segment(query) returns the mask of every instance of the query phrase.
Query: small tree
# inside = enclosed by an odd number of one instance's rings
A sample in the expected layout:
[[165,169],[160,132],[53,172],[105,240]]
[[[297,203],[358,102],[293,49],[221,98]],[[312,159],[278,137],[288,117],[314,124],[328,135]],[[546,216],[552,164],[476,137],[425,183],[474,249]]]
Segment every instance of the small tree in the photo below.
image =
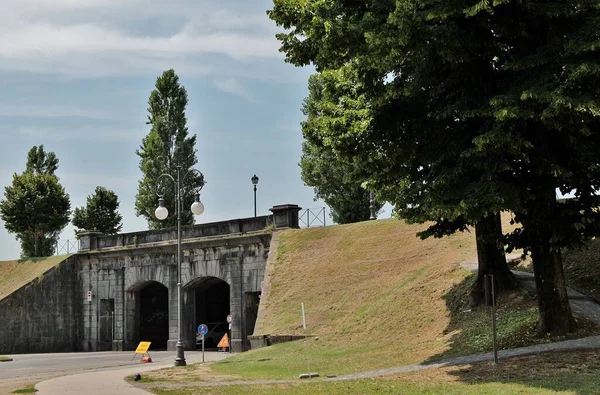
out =
[[16,234],[21,243],[23,257],[52,255],[57,236],[68,223],[70,214],[70,198],[58,181],[56,176],[49,174],[34,174],[26,172],[21,175],[14,174],[12,185],[5,188],[5,199],[0,202],[0,217],[5,222],[5,226],[8,232]]
[[72,222],[74,226],[78,228],[75,232],[76,234],[83,230],[93,230],[101,232],[104,234],[116,234],[122,229],[122,216],[118,213],[119,203],[117,195],[112,191],[100,186],[96,186],[94,195],[88,195],[85,207],[75,208]]
[[[151,230],[175,226],[177,221],[176,216],[169,216],[166,220],[160,221],[155,218],[154,212],[158,204],[156,189],[160,175],[166,173],[176,178],[177,168],[181,168],[182,178],[197,162],[195,145],[196,135],[189,136],[185,111],[188,102],[187,93],[184,87],[179,84],[179,78],[172,69],[163,73],[156,81],[156,87],[151,93],[148,103],[148,123],[152,128],[143,140],[141,147],[135,152],[140,158],[140,168],[144,177],[139,181],[138,192],[136,199],[136,215],[145,217]],[[183,207],[190,207],[194,200],[194,191],[205,184],[203,175],[192,174],[181,181],[184,185]],[[174,188],[169,181],[164,186],[164,192],[165,206],[173,213],[176,205]],[[182,224],[189,225],[194,224],[194,217],[190,210],[183,210],[181,217]]]

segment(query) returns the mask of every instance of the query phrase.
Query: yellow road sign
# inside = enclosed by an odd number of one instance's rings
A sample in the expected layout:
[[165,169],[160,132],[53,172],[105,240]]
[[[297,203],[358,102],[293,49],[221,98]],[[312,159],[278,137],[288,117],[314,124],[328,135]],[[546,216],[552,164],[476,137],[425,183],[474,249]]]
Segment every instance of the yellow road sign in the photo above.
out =
[[227,333],[225,333],[225,334],[221,340],[216,347],[221,348],[229,347],[229,341]]
[[135,349],[135,354],[146,354],[151,344],[151,342],[140,342],[136,350]]

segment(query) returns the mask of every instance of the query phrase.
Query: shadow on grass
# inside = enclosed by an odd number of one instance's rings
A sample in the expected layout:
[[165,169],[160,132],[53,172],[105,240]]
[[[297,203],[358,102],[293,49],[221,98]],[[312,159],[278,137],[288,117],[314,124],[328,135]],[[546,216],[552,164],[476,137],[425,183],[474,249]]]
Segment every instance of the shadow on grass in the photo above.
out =
[[[467,383],[505,382],[518,383],[555,390],[575,390],[579,393],[600,393],[600,378],[592,378],[600,368],[598,358],[600,351],[591,351],[585,354],[587,359],[580,359],[581,352],[559,353],[552,352],[533,356],[517,357],[504,361],[495,366],[493,362],[478,363],[467,367],[463,366],[452,368],[452,374]],[[484,306],[471,309],[469,305],[469,294],[476,276],[470,275],[450,289],[443,295],[449,315],[450,321],[443,334],[447,336],[448,348],[443,352],[429,358],[425,363],[429,363],[443,359],[482,353],[493,353],[491,308]],[[509,349],[595,335],[600,334],[600,326],[580,317],[575,317],[579,328],[576,332],[563,337],[537,337],[538,310],[536,301],[523,289],[503,293],[498,296],[496,314],[497,344],[498,350]],[[574,373],[581,374],[584,379],[573,377]],[[562,355],[573,355],[573,357],[562,360]]]
[[[430,358],[428,362],[454,357],[492,351],[492,330],[491,308],[486,306],[470,307],[470,294],[476,275],[472,274],[446,292],[443,297],[445,301],[450,320],[443,333],[447,338],[448,347],[445,351]],[[536,327],[538,318],[537,305],[527,292],[519,290],[504,293],[498,296],[496,314],[497,344],[499,349],[507,349],[549,342],[550,338],[536,338]]]
[[457,378],[461,381],[468,384],[497,383],[515,383],[537,388],[543,388],[555,391],[571,391],[578,394],[600,394],[600,350],[584,350],[584,351],[562,352],[547,353],[529,356],[516,357],[499,362],[497,366],[492,362],[480,363],[468,366],[462,366],[451,369],[448,374]]

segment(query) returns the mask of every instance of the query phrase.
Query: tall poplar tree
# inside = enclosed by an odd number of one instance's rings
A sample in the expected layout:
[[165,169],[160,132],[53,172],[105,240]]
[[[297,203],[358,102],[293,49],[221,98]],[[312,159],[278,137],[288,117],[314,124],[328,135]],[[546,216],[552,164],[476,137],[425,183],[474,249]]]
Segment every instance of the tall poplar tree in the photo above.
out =
[[[189,172],[197,162],[195,145],[196,141],[196,135],[189,136],[185,112],[188,101],[186,89],[179,83],[179,78],[173,69],[165,71],[156,81],[155,88],[151,93],[148,103],[148,120],[147,124],[151,125],[151,130],[144,138],[140,147],[136,152],[140,159],[140,168],[144,177],[139,181],[136,199],[136,215],[145,217],[150,229],[157,229],[176,226],[177,222],[176,212],[177,208],[175,186],[171,181],[164,177],[159,180],[161,174],[169,174],[176,180],[179,167],[183,186],[181,221],[183,225],[190,225],[194,223],[194,217],[189,208],[194,201],[196,190],[205,184],[203,175]],[[153,214],[158,205],[157,188],[164,192],[165,206],[171,215],[162,221],[157,220]]]

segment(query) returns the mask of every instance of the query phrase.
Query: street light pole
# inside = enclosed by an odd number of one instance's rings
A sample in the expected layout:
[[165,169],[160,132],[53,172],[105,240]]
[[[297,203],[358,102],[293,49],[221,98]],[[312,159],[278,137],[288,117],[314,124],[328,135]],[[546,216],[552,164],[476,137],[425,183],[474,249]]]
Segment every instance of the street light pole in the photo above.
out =
[[370,207],[369,205],[370,211],[370,220],[376,220],[375,207],[374,195],[372,191],[370,191]]
[[178,339],[176,345],[176,356],[174,366],[187,366],[184,352],[184,345],[182,341],[181,316],[181,285],[182,287],[181,278],[181,192],[180,171],[181,167],[177,166],[177,221],[177,309]]
[[256,198],[257,186],[259,179],[255,174],[251,179],[252,183],[254,186],[254,217],[258,216],[257,215],[256,202]]
[[[159,206],[155,211],[155,215],[157,219],[162,220],[166,219],[168,215],[168,211],[164,204],[164,197],[165,187],[161,185],[160,180],[163,178],[168,178],[174,183],[176,188],[177,228],[177,313],[178,339],[176,343],[176,356],[174,366],[187,366],[184,351],[184,344],[182,340],[181,311],[181,289],[182,285],[181,254],[181,228],[182,192],[182,187],[180,174],[181,172],[181,166],[177,166],[176,180],[172,175],[165,173],[158,177],[157,184],[157,188],[156,192],[159,199]],[[197,191],[195,202],[191,205],[191,210],[194,215],[200,215],[204,210],[204,206],[200,201],[200,195]],[[202,174],[192,168],[184,177],[184,181],[189,174],[197,173],[203,178]],[[197,190],[202,190],[202,184]]]

